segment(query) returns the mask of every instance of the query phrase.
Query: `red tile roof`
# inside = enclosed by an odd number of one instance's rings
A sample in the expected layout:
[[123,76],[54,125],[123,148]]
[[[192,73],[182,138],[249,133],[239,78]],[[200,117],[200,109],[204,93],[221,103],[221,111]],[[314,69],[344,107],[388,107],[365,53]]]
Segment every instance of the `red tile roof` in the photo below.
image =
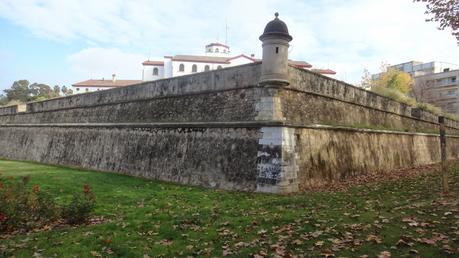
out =
[[206,56],[186,55],[176,55],[172,57],[172,61],[178,61],[195,62],[214,63],[229,64],[228,59],[228,57],[207,56]]
[[142,64],[142,65],[146,65],[159,66],[164,66],[164,62],[162,61],[154,61],[146,60],[148,61],[144,61]]
[[316,72],[322,74],[327,74],[332,75],[336,74],[336,72],[330,69],[311,69],[311,71]]
[[257,59],[247,56],[243,54],[236,56],[226,59],[228,60],[226,61],[228,61],[239,58],[239,57],[243,57],[250,60],[254,62],[257,62]]
[[211,43],[208,45],[206,45],[206,47],[215,46],[219,46],[224,47],[229,49],[229,46],[216,42],[217,43]]
[[300,68],[311,68],[312,66],[312,65],[304,61],[298,61],[292,60],[288,60],[289,64]]
[[73,87],[120,87],[132,85],[137,84],[142,82],[142,80],[116,80],[114,81],[109,79],[105,80],[96,80],[90,79],[92,80],[88,80],[72,84]]

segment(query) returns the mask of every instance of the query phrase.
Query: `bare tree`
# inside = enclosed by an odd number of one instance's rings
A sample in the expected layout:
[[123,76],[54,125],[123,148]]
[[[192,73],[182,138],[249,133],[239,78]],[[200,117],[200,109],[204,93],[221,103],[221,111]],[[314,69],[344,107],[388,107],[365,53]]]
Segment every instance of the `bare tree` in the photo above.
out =
[[439,27],[440,30],[444,30],[446,28],[452,28],[452,35],[456,37],[459,46],[459,0],[413,0],[416,2],[422,2],[426,3],[427,10],[425,13],[431,16],[431,17],[425,20],[429,22],[435,21],[433,22],[439,22],[440,26]]
[[411,92],[409,93],[411,94],[413,98],[415,98],[417,102],[429,102],[432,98],[432,90],[434,82],[435,81],[423,79],[416,79]]

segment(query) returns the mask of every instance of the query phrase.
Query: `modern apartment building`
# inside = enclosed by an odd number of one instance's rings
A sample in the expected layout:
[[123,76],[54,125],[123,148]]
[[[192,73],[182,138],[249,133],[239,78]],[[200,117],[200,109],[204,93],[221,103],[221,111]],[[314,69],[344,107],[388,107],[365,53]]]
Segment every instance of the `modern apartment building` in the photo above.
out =
[[[395,68],[402,71],[407,73],[414,77],[437,73],[446,72],[459,69],[459,65],[453,64],[451,63],[434,61],[426,63],[421,62],[417,61],[412,61],[389,66],[389,68]],[[372,79],[376,79],[380,77],[380,73],[372,75]]]
[[[395,68],[411,75],[414,81],[412,95],[420,102],[426,102],[439,107],[445,112],[459,114],[459,66],[451,63],[434,61],[426,63],[415,61],[411,61],[391,66],[388,68]],[[372,79],[377,79],[381,75],[380,73],[372,75]]]
[[446,70],[443,72],[427,74],[414,77],[413,93],[418,100],[418,101],[430,103],[441,108],[445,112],[459,114],[459,96],[458,92],[459,88],[459,69],[454,70]]

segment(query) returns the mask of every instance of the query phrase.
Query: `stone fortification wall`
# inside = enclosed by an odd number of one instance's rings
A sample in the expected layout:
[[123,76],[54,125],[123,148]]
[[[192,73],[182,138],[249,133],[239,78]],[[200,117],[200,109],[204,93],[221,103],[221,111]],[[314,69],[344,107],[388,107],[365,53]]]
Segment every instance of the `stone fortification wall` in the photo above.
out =
[[[378,95],[314,73],[289,67],[290,85],[286,87],[271,85],[259,86],[260,64],[246,65],[151,82],[115,89],[72,96],[28,104],[26,112],[19,112],[12,107],[0,108],[0,157],[80,167],[181,183],[226,189],[280,193],[294,192],[358,175],[439,162],[438,117],[428,113],[415,113],[411,108]],[[447,145],[450,158],[458,157],[458,138],[449,136]],[[458,123],[447,119],[448,134],[457,133]],[[424,134],[418,132],[428,132],[436,134]],[[389,131],[379,131],[380,127]],[[364,130],[356,127],[370,128]]]
[[13,106],[0,107],[0,116],[10,115],[15,114],[17,113],[18,107],[17,105],[11,105]]
[[256,162],[259,133],[257,128],[223,128],[175,127],[171,126],[162,128],[152,126],[148,127],[138,125],[126,126],[107,125],[101,126],[75,125],[68,126],[22,126],[0,127],[0,157],[4,158],[35,161],[44,163],[65,165],[97,170],[120,173],[147,178],[186,184],[237,190],[254,191],[256,187]]
[[[256,115],[255,104],[259,97],[263,95],[260,88],[256,88],[260,67],[255,64],[249,64],[228,69],[224,69],[151,82],[125,87],[96,92],[75,95],[38,102],[28,103],[26,112],[18,113],[9,110],[15,107],[0,109],[0,124],[28,124],[51,123],[98,123],[147,122],[167,122],[176,121],[180,122],[195,121],[239,121],[254,120]],[[1,116],[2,112],[8,115]]]
[[[286,89],[280,93],[282,98],[287,105],[283,105],[284,116],[287,122],[298,124],[319,124],[340,125],[375,128],[383,128],[391,130],[417,132],[434,132],[438,131],[438,116],[429,113],[425,111],[419,110],[417,114],[411,107],[377,94],[316,73],[292,67],[290,67],[289,72],[290,80],[291,84]],[[459,134],[459,125],[457,121],[447,119],[446,125],[448,129],[448,133],[455,134]]]
[[[408,133],[360,129],[328,128],[312,128],[298,128],[296,132],[297,136],[297,150],[299,171],[298,178],[300,189],[311,189],[342,180],[351,179],[356,176],[370,174],[383,173],[394,169],[409,168],[427,164],[440,163],[439,135],[431,134]],[[447,138],[447,153],[449,159],[459,158],[459,137],[452,136]]]
[[7,116],[0,116],[0,124],[29,124],[52,123],[104,123],[149,122],[174,122],[219,121],[243,121],[254,120],[257,114],[255,104],[262,93],[260,88],[249,87],[244,89],[239,89],[188,94],[173,96],[156,97],[145,99],[134,100],[123,102],[113,101],[115,102],[95,105],[81,106],[45,111],[20,113]]
[[174,96],[178,96],[195,93],[222,91],[231,89],[244,88],[251,86],[256,86],[260,73],[260,66],[256,64],[248,64],[227,69],[223,69],[200,73],[160,80],[150,82],[146,82],[130,86],[89,93],[74,95],[45,101],[29,103],[27,106],[27,112],[38,112],[71,108],[91,106],[115,103],[119,103],[159,97]]

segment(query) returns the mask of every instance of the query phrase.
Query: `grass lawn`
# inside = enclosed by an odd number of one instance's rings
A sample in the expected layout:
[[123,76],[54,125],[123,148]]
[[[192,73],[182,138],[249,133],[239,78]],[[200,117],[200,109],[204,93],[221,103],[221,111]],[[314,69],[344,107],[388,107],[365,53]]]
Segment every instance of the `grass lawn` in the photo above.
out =
[[30,188],[34,184],[39,184],[42,190],[50,191],[59,202],[69,199],[73,192],[81,191],[84,183],[89,184],[97,199],[95,215],[105,217],[104,223],[76,227],[66,226],[31,233],[0,238],[0,257],[94,257],[139,257],[212,256],[247,257],[253,255],[257,257],[269,256],[342,257],[375,257],[389,253],[394,257],[456,257],[459,246],[459,214],[458,207],[459,185],[459,166],[454,168],[450,179],[453,198],[440,198],[440,177],[432,174],[400,180],[355,187],[339,192],[306,193],[299,195],[288,196],[220,191],[144,180],[121,175],[88,171],[22,162],[0,160],[0,175],[18,177],[31,175]]

